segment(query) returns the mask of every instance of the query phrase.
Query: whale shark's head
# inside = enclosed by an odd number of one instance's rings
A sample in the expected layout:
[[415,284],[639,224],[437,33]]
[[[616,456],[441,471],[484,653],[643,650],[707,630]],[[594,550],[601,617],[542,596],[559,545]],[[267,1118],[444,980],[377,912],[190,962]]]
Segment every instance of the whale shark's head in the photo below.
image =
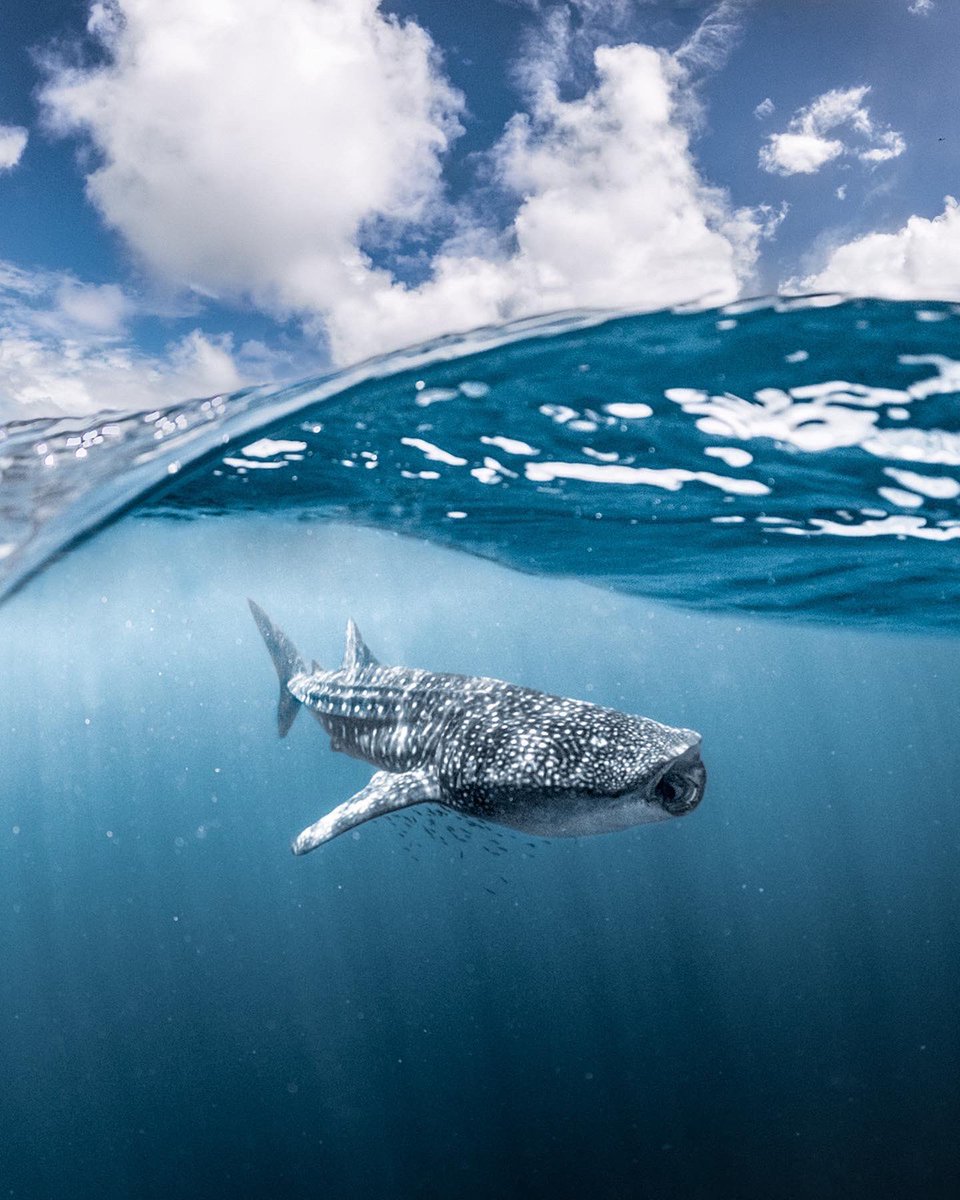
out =
[[647,794],[648,802],[661,808],[668,817],[682,816],[696,808],[702,798],[706,782],[706,771],[700,755],[700,737],[692,731],[682,730],[678,732],[696,740],[677,753],[651,780]]
[[624,797],[630,808],[634,809],[634,820],[639,824],[685,815],[695,809],[702,799],[706,782],[706,771],[700,755],[701,736],[693,730],[669,727],[649,718],[634,718],[637,740],[626,746],[623,764],[633,777]]
[[612,831],[646,823],[659,822],[691,812],[702,801],[707,775],[700,753],[701,736],[695,731],[665,725],[649,718],[608,712],[596,717],[591,733],[581,744],[578,769],[589,802],[575,806],[576,816],[564,815],[562,832],[569,834]]

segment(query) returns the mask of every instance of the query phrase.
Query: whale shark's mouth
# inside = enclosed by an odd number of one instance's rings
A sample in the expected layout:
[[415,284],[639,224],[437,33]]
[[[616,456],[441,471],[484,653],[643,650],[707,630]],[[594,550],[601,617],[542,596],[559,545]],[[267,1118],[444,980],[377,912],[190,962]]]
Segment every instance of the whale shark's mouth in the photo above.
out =
[[672,816],[681,816],[693,810],[701,802],[706,782],[706,771],[696,745],[690,748],[675,759],[662,774],[654,786],[651,798]]

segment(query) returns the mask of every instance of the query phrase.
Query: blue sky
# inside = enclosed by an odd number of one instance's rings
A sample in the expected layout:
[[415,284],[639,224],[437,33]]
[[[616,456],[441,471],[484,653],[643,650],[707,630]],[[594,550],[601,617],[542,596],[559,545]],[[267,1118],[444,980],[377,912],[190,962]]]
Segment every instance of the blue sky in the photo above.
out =
[[534,312],[580,306],[649,307],[775,291],[825,289],[895,297],[960,299],[960,213],[944,197],[960,194],[960,5],[951,0],[571,0],[394,0],[30,0],[7,0],[0,32],[0,418],[151,403],[314,370],[445,332]]

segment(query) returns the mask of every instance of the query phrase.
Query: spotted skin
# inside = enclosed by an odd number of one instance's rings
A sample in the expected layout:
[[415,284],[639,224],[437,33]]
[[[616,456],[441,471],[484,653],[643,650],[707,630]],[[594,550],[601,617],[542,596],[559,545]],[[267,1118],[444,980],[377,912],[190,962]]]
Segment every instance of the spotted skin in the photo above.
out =
[[559,697],[493,679],[379,665],[350,621],[344,663],[338,670],[307,669],[291,644],[251,600],[251,609],[273,658],[280,681],[279,729],[284,734],[301,706],[307,708],[330,736],[332,748],[379,768],[366,788],[300,834],[293,844],[294,853],[302,854],[373,817],[429,801],[470,816],[543,836],[574,836],[613,831],[685,814],[701,802],[706,776],[699,754],[700,734],[581,701]]

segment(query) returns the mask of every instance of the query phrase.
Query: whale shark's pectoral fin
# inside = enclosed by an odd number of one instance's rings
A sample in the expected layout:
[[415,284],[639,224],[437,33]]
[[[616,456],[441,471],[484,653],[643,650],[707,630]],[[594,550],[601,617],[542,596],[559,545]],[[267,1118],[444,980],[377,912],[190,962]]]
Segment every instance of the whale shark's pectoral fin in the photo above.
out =
[[294,855],[303,855],[348,830],[376,817],[414,805],[439,799],[439,788],[436,778],[424,769],[403,773],[377,772],[366,787],[321,819],[301,832],[293,842],[292,848]]

